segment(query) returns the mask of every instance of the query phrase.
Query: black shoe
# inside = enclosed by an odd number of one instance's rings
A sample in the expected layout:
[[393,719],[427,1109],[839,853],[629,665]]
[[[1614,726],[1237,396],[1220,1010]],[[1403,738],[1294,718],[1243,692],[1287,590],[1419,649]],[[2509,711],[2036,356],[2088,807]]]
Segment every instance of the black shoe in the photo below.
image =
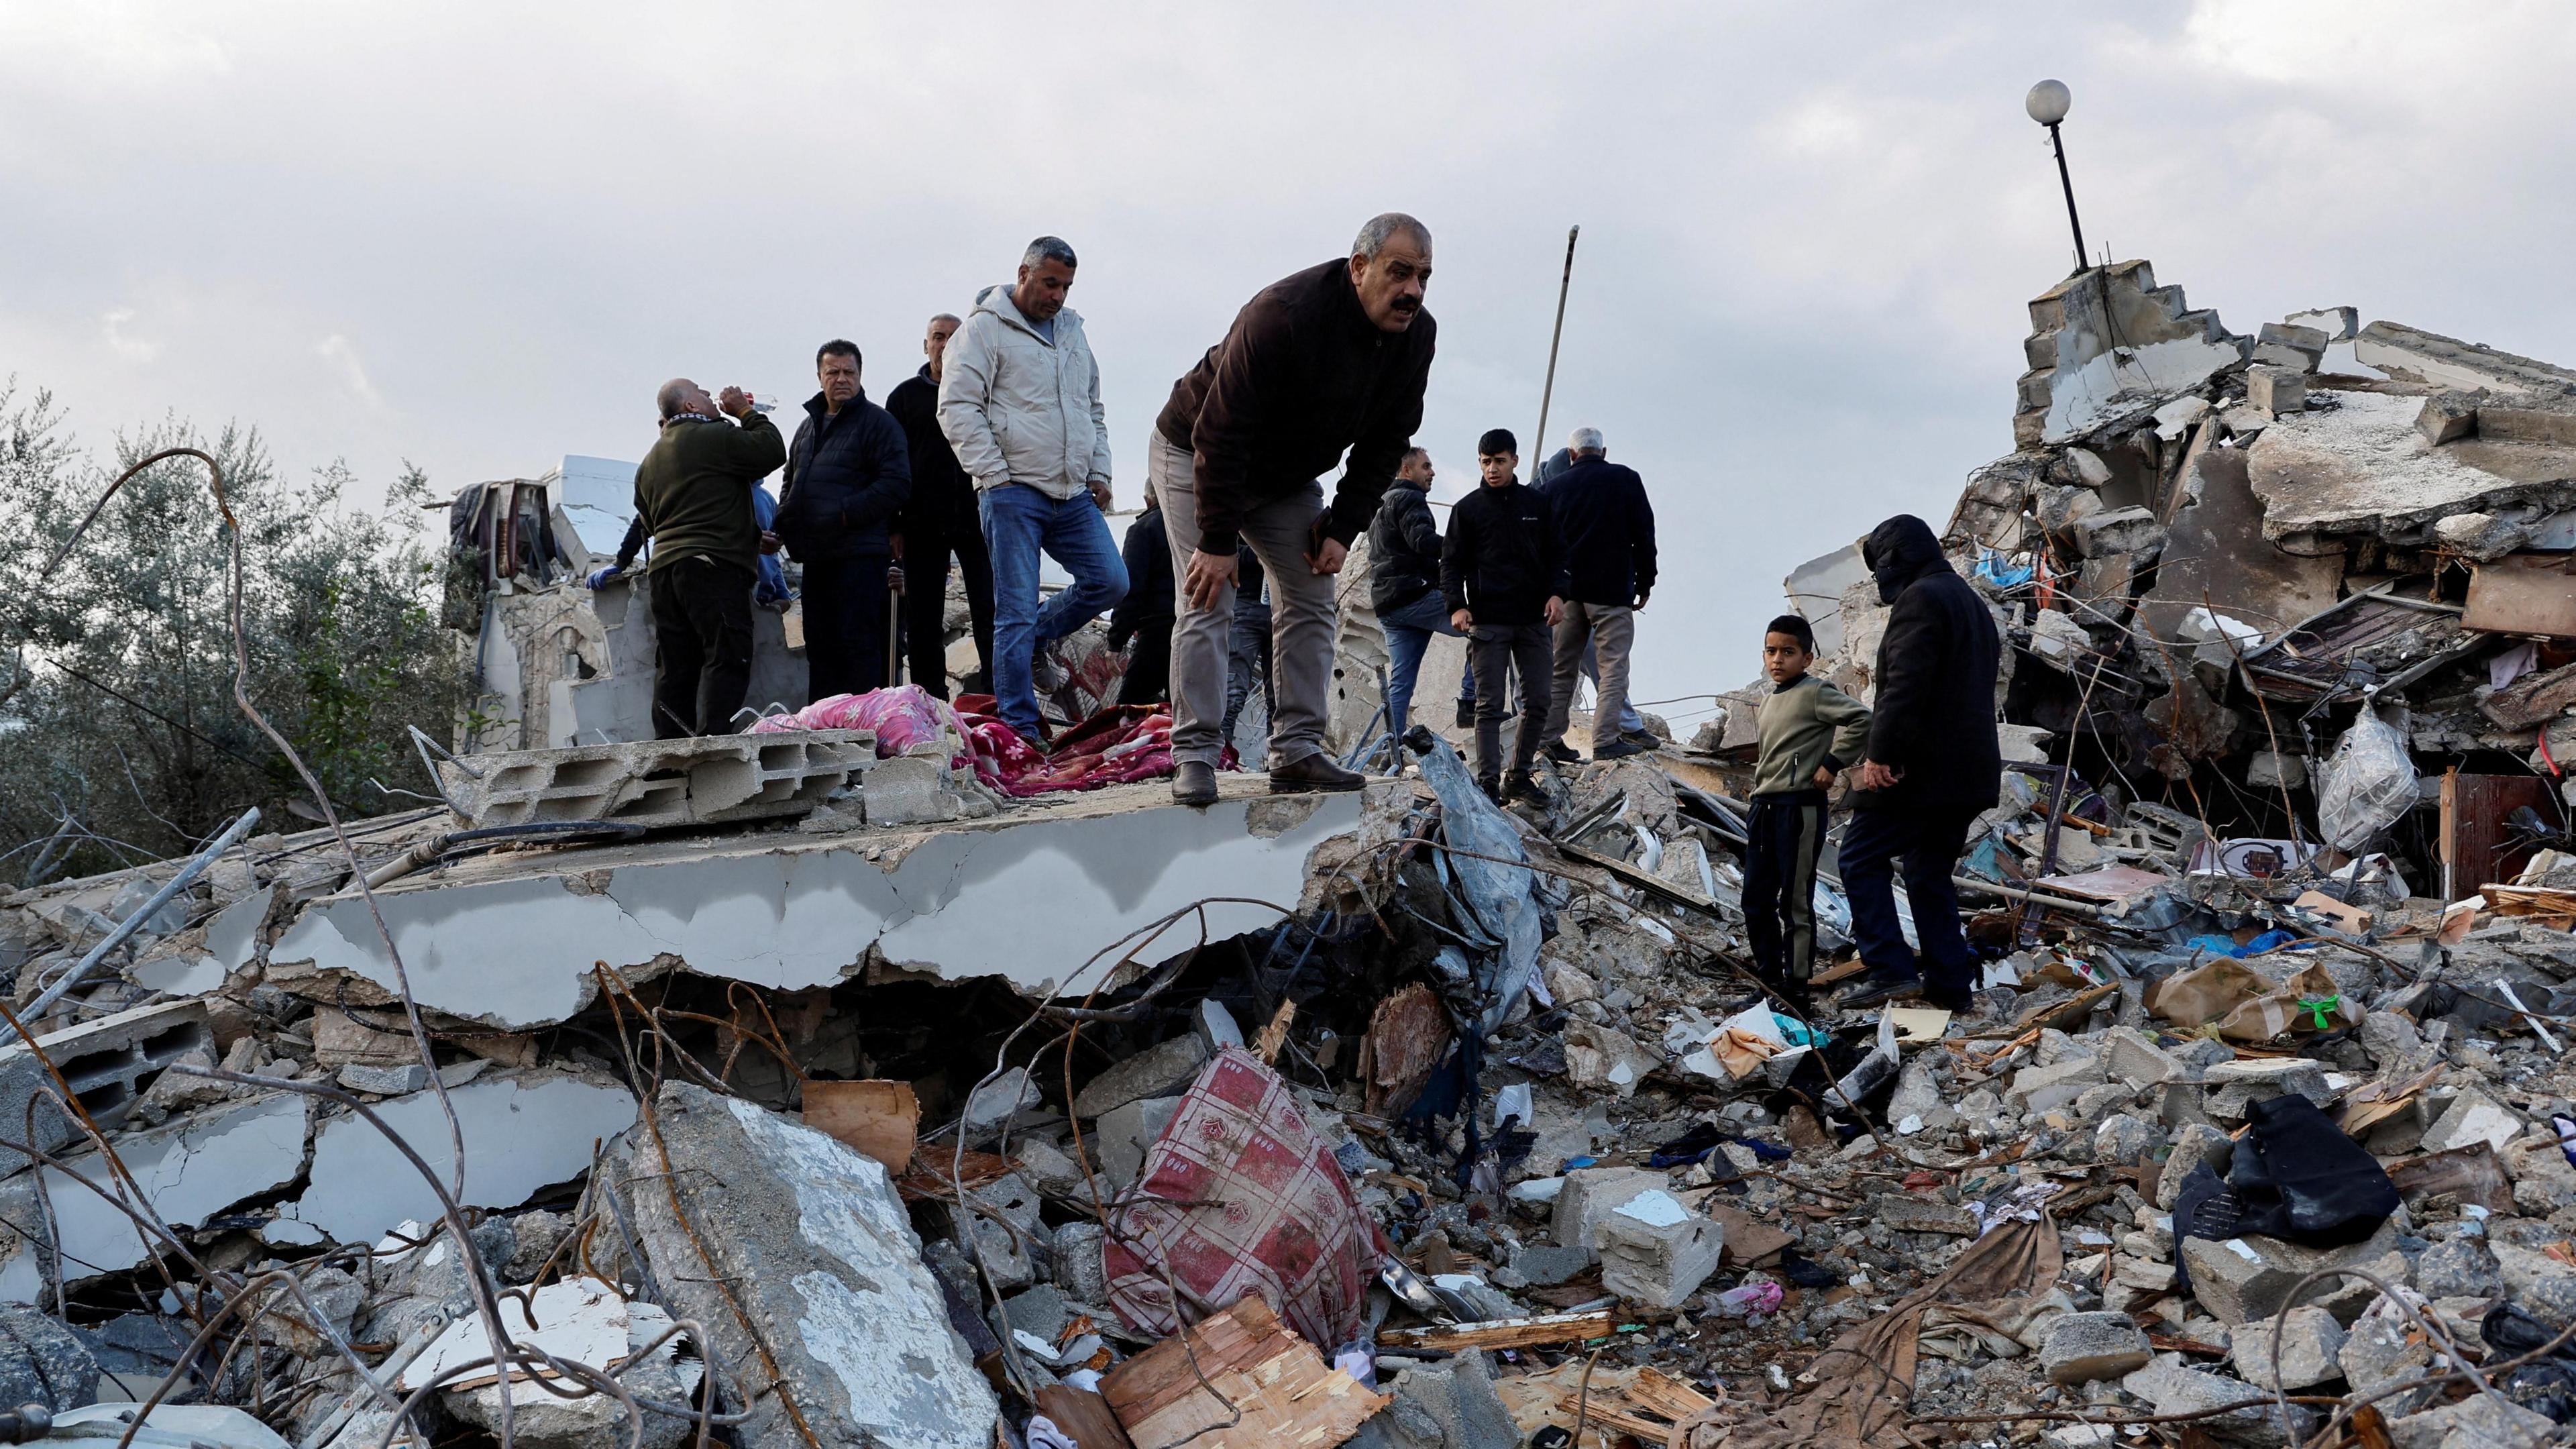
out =
[[1621,739],[1635,743],[1645,750],[1650,751],[1658,749],[1666,742],[1651,731],[1641,728],[1622,732]]
[[1924,983],[1918,974],[1880,975],[1874,973],[1859,978],[1837,998],[1837,1006],[1846,1010],[1859,1010],[1895,1001],[1915,998],[1922,994]]
[[1319,751],[1272,770],[1269,776],[1269,788],[1272,793],[1333,792],[1358,790],[1365,784],[1365,776],[1343,768]]
[[1215,803],[1218,798],[1218,788],[1213,767],[1203,762],[1188,761],[1177,764],[1173,778],[1172,791],[1175,803],[1197,807],[1204,807]]
[[1927,987],[1920,993],[1924,1005],[1965,1016],[1974,1014],[1976,1008],[1975,993],[1963,990],[1953,992]]
[[1578,763],[1583,759],[1582,755],[1562,738],[1548,741],[1542,748],[1542,752],[1550,759],[1562,764]]
[[1491,802],[1499,806],[1506,802],[1502,784],[1498,779],[1487,778],[1478,780],[1478,787]]
[[1651,748],[1639,744],[1629,737],[1624,736],[1607,746],[1596,746],[1592,756],[1595,761],[1616,760],[1649,753]]
[[1528,770],[1514,770],[1505,778],[1502,788],[1503,797],[1507,800],[1546,804],[1548,797]]
[[1457,728],[1464,730],[1474,728],[1476,724],[1476,701],[1472,699],[1457,700],[1455,719]]

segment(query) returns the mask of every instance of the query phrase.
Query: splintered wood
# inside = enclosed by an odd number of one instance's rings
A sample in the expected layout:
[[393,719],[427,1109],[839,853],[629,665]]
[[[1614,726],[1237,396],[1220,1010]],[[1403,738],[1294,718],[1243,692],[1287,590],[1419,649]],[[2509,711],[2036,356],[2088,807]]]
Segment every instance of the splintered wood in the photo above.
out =
[[1326,1364],[1320,1353],[1284,1325],[1264,1300],[1249,1296],[1233,1307],[1139,1354],[1110,1372],[1099,1387],[1136,1449],[1169,1449],[1186,1441],[1195,1449],[1331,1449],[1356,1433],[1361,1424],[1391,1400]]
[[1615,1330],[1617,1318],[1610,1309],[1527,1318],[1498,1320],[1459,1326],[1442,1326],[1382,1331],[1377,1340],[1380,1347],[1448,1351],[1467,1349],[1502,1349],[1579,1342],[1607,1335]]

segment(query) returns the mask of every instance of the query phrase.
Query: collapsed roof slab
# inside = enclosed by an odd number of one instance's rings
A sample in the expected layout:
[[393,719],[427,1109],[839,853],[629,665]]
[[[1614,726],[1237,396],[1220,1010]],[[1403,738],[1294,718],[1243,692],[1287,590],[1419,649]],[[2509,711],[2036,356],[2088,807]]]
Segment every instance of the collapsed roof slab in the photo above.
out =
[[2551,394],[2576,393],[2576,371],[2482,345],[2427,332],[2409,325],[2382,320],[2361,329],[2355,340],[2355,357],[2360,363],[2406,380],[2443,387]]
[[[1219,803],[1202,811],[1173,805],[1162,781],[1106,789],[1040,809],[918,831],[868,830],[821,836],[784,832],[483,858],[376,895],[420,1005],[506,1030],[525,1031],[567,1020],[593,1000],[595,962],[630,972],[669,966],[785,990],[828,985],[857,974],[871,959],[952,980],[999,975],[1024,992],[1046,992],[1067,981],[1093,952],[1173,911],[1212,896],[1297,904],[1313,846],[1358,826],[1362,796],[1262,796],[1260,777],[1230,776]],[[395,973],[362,897],[342,894],[310,902],[270,950],[270,982],[290,986],[315,972],[392,991]],[[1253,904],[1209,906],[1208,933],[1220,939],[1272,924],[1279,914]]]
[[2249,485],[2264,507],[2263,537],[2278,543],[2341,535],[2398,536],[2455,513],[2494,510],[2525,503],[2565,504],[2576,500],[2576,449],[2528,443],[2485,443],[2472,454],[2457,443],[2435,445],[2415,425],[2425,403],[2420,397],[2359,392],[2332,393],[2339,406],[2283,415],[2263,428],[2248,452]]

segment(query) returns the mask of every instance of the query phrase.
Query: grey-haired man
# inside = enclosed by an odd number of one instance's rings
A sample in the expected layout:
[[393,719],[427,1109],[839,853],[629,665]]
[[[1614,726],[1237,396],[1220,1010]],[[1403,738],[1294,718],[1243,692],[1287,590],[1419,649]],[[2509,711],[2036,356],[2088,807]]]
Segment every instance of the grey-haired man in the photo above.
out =
[[1550,755],[1562,759],[1574,753],[1564,740],[1576,683],[1588,647],[1598,658],[1591,758],[1605,760],[1643,753],[1647,747],[1622,734],[1621,717],[1626,711],[1635,611],[1643,607],[1656,579],[1656,556],[1653,513],[1640,477],[1631,469],[1608,462],[1601,432],[1588,427],[1575,429],[1569,446],[1574,459],[1544,489],[1558,528],[1571,590],[1553,638],[1553,694],[1546,736]]

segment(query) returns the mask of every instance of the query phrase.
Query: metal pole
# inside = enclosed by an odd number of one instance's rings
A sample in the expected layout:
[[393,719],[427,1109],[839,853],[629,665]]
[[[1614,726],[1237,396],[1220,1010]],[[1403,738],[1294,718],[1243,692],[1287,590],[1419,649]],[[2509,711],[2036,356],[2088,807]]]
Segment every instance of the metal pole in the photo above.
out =
[[1533,453],[1532,473],[1537,468],[1536,460],[1545,456],[1544,447],[1548,415],[1552,401],[1553,378],[1556,368],[1579,225],[1569,228],[1568,243],[1544,387],[1538,430],[1532,446],[1541,451]]
[[2074,198],[2059,125],[2052,122],[2048,127],[2061,180],[2073,235],[2077,264],[2076,271],[2080,273],[2089,267]]
[[135,933],[157,910],[190,885],[214,861],[246,835],[262,816],[254,806],[230,825],[175,876],[22,1011],[20,1019],[31,1024],[41,1019],[49,1010],[111,951]]

